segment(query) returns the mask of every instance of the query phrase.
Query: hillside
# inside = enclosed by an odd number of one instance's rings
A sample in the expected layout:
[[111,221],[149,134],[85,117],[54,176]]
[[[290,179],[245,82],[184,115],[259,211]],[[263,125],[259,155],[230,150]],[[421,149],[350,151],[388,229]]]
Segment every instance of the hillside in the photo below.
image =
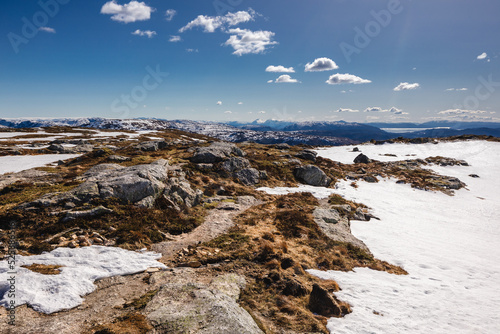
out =
[[[479,170],[480,178],[475,179],[463,173],[455,177],[449,168],[470,168],[465,157],[448,157],[430,149],[417,156],[409,144],[341,146],[330,154],[287,144],[228,143],[203,135],[173,129],[145,131],[147,122],[139,121],[129,124],[142,130],[97,130],[88,128],[85,122],[78,121],[78,127],[49,127],[42,129],[3,130],[0,134],[0,223],[3,260],[0,265],[2,283],[8,278],[10,253],[15,250],[21,255],[17,259],[15,326],[2,321],[0,330],[15,333],[178,333],[193,332],[216,333],[327,333],[343,327],[333,319],[367,316],[358,303],[340,290],[353,285],[340,273],[354,273],[364,268],[394,277],[415,277],[414,267],[407,265],[406,256],[381,251],[370,236],[356,234],[357,226],[368,223],[375,227],[393,221],[381,209],[380,203],[372,203],[369,186],[379,190],[387,181],[398,185],[389,192],[407,189],[438,202],[445,200],[451,206],[471,182],[491,182],[486,168]],[[495,141],[476,138],[483,148],[496,155],[499,147]],[[392,208],[396,217],[404,217],[404,203]],[[393,317],[388,305],[383,311],[392,323],[401,317]],[[1,307],[0,318],[7,320],[10,314]],[[10,297],[4,293],[2,306],[10,305]],[[436,148],[440,145],[430,143],[413,146]],[[487,194],[484,203],[492,206],[492,194]],[[391,152],[390,145],[401,145],[396,154]],[[1,291],[8,291],[7,282],[2,284]],[[22,167],[16,162],[21,157],[25,159]],[[343,283],[339,287],[335,272]]]

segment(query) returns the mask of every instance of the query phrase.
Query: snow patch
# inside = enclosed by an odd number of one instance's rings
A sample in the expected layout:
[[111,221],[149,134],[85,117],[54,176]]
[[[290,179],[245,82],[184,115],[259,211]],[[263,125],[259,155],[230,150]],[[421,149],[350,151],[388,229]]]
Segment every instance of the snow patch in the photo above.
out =
[[[81,297],[94,291],[96,287],[94,281],[108,277],[133,274],[143,271],[151,267],[166,268],[162,263],[156,261],[162,255],[151,252],[134,252],[115,247],[91,246],[80,248],[58,248],[49,253],[32,256],[16,256],[17,273],[16,278],[16,305],[29,304],[34,310],[48,314],[76,307],[85,300]],[[0,268],[0,305],[5,306],[9,304],[8,293],[9,285],[6,280],[12,275],[9,271],[8,261],[0,261]],[[43,275],[19,266],[35,264],[61,265],[60,274],[56,275]]]
[[20,172],[21,171],[37,167],[41,167],[46,165],[52,163],[56,162],[60,160],[65,160],[75,158],[82,155],[80,154],[49,154],[45,155],[34,155],[12,156],[6,156],[0,157],[0,174]]

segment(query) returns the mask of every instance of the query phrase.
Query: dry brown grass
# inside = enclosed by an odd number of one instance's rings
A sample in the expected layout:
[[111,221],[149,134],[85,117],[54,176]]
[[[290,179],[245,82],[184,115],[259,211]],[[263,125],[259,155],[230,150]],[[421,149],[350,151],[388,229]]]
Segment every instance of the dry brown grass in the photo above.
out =
[[31,264],[33,265],[24,265],[20,266],[23,267],[32,271],[35,272],[45,275],[56,275],[60,274],[60,272],[59,268],[63,267],[64,266],[56,265],[35,264]]
[[[358,267],[367,267],[399,274],[406,273],[402,269],[376,259],[362,250],[345,243],[334,242],[326,237],[315,224],[311,214],[318,202],[311,194],[298,193],[274,198],[274,200],[247,210],[237,218],[238,224],[228,233],[195,248],[187,258],[172,259],[169,264],[173,266],[188,261],[198,261],[203,264],[214,263],[222,264],[220,271],[234,271],[247,277],[248,285],[241,297],[241,303],[260,323],[267,333],[279,332],[280,328],[294,331],[298,333],[313,332],[328,333],[325,326],[327,318],[315,315],[309,308],[309,295],[315,283],[332,293],[339,290],[337,282],[321,280],[306,273],[305,269],[341,270],[346,271]],[[349,313],[349,306],[341,301],[335,301],[345,312]]]

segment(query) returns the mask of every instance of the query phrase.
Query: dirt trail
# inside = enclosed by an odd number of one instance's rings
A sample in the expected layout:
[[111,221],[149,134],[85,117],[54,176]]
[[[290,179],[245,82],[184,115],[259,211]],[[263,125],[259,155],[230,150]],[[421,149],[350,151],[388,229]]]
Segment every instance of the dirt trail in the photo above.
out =
[[173,236],[171,241],[167,241],[156,244],[151,247],[151,250],[163,254],[163,260],[168,259],[182,249],[200,242],[207,242],[227,232],[234,224],[233,218],[249,208],[260,203],[260,201],[250,196],[241,196],[234,202],[221,202],[217,208],[209,211],[204,223],[191,232],[177,236]]

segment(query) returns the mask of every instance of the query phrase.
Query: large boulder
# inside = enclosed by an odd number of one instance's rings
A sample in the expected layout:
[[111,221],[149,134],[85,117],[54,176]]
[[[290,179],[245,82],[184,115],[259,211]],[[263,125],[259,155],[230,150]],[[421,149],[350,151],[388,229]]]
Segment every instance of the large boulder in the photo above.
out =
[[316,160],[317,154],[318,153],[312,150],[306,149],[294,156],[305,160],[309,160],[315,162]]
[[297,167],[294,171],[294,176],[300,181],[313,186],[320,186],[325,187],[329,185],[332,181],[321,169],[316,166],[312,165],[308,165],[304,166]]
[[241,290],[245,285],[244,278],[235,274],[227,274],[216,278],[209,284],[195,282],[179,283],[170,283],[163,285],[159,291],[146,307],[144,313],[154,328],[153,333],[169,333],[173,334],[190,333],[219,334],[263,334],[249,313],[237,303]]
[[167,147],[167,145],[166,141],[162,140],[158,140],[160,141],[149,141],[143,142],[137,145],[136,148],[143,151],[149,152],[153,151],[157,151],[159,150]]
[[240,157],[232,157],[225,161],[224,161],[221,167],[223,170],[229,173],[232,173],[239,170],[252,167],[248,159]]
[[235,145],[230,143],[220,142],[213,142],[210,146],[206,147],[198,147],[195,151],[193,155],[190,160],[194,163],[215,163],[220,162],[234,155],[240,157],[244,155],[242,151]]
[[150,164],[125,167],[115,164],[104,164],[95,166],[83,175],[83,179],[86,181],[72,192],[77,193],[81,193],[81,187],[89,188],[94,182],[99,190],[99,194],[101,198],[108,198],[113,197],[133,203],[136,203],[149,196],[156,198],[163,190],[165,186],[164,182],[168,179],[168,163],[164,158]]
[[361,153],[354,159],[354,163],[358,164],[359,163],[363,163],[365,164],[373,162],[367,156],[362,153]]
[[201,201],[203,194],[202,190],[193,190],[189,182],[183,178],[172,178],[167,181],[166,186],[164,192],[165,199],[169,200],[172,207],[178,211],[182,210],[182,206],[189,208],[198,205]]
[[241,170],[240,170],[235,173],[235,177],[242,183],[245,185],[254,185],[260,182],[261,173],[256,169],[254,168],[246,168]]
[[371,254],[367,246],[363,242],[352,235],[349,221],[347,217],[341,216],[337,210],[333,209],[327,209],[318,207],[314,210],[313,215],[315,222],[325,235],[335,241],[348,243],[363,250],[369,254]]

